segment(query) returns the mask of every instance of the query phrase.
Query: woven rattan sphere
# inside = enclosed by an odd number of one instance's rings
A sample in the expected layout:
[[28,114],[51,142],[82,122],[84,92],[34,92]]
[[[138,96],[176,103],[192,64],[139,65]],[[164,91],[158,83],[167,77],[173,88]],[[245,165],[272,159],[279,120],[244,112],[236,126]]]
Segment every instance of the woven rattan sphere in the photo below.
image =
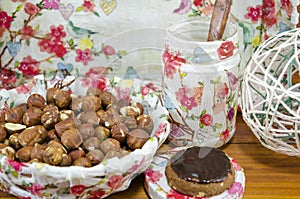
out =
[[256,136],[264,146],[274,151],[293,156],[300,156],[300,66],[299,60],[300,48],[300,29],[294,29],[280,34],[267,40],[259,47],[255,51],[250,62],[246,68],[244,73],[241,91],[242,91],[242,108],[243,118]]

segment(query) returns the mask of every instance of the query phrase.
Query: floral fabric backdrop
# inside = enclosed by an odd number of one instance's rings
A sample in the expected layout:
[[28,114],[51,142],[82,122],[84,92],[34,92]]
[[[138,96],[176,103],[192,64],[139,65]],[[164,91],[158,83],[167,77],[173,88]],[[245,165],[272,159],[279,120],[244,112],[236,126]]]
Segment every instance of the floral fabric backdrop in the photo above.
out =
[[[147,46],[163,50],[164,44],[164,31],[172,23],[186,17],[195,17],[212,14],[214,1],[208,0],[154,0],[150,1],[144,0],[138,1],[122,0],[34,0],[30,1],[24,0],[0,0],[0,89],[7,89],[20,86],[35,75],[43,73],[50,77],[57,75],[64,76],[70,73],[95,76],[109,73],[114,70],[114,66],[106,67],[114,59],[125,59],[129,52],[133,49],[143,48],[143,42],[148,42]],[[242,66],[245,65],[253,50],[257,46],[264,40],[275,34],[295,27],[298,21],[298,14],[295,6],[299,5],[299,0],[255,0],[243,1],[233,0],[232,10],[233,18],[237,18],[241,34],[240,48],[243,59]],[[115,36],[127,31],[135,30],[139,28],[156,28],[162,31],[155,37],[145,31],[138,37],[119,38],[118,42],[113,42]],[[151,56],[159,64],[160,56],[148,55],[150,51],[146,51],[133,58]],[[160,55],[162,51],[155,51],[156,54]]]

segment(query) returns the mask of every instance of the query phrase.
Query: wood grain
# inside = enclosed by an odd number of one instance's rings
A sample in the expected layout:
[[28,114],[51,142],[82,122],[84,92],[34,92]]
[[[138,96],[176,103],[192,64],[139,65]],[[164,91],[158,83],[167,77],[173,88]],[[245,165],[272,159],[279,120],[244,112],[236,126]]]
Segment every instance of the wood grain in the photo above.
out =
[[216,0],[214,6],[214,8],[210,24],[207,41],[211,41],[220,40],[222,39],[223,35],[227,22],[231,7],[232,1],[233,0]]
[[[238,115],[237,120],[237,130],[230,142],[221,148],[223,150],[230,156],[236,159],[240,165],[244,168],[246,177],[246,187],[244,197],[244,199],[280,199],[284,198],[289,199],[300,199],[300,158],[283,155],[272,151],[262,146],[243,121],[241,115]],[[134,179],[129,188],[122,192],[114,194],[108,197],[108,199],[147,199],[149,198],[145,191],[143,185],[145,176],[141,175]],[[0,199],[14,199],[16,198],[0,191]]]

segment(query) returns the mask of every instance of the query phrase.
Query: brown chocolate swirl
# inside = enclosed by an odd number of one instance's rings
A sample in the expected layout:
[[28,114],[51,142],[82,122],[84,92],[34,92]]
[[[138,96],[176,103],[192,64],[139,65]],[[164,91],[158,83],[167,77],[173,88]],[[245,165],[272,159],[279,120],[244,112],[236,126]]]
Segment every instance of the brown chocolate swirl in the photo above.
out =
[[209,147],[192,147],[185,150],[180,151],[174,155],[171,159],[171,166],[174,171],[178,176],[180,178],[188,181],[205,184],[205,183],[222,182],[228,175],[228,173],[232,173],[230,161],[227,155],[221,150]]

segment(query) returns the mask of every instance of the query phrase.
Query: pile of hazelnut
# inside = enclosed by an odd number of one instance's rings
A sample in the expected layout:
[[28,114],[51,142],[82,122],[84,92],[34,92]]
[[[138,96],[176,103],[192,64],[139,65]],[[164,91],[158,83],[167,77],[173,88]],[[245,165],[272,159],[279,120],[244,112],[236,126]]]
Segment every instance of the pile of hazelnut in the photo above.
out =
[[153,127],[153,120],[148,114],[144,114],[143,104],[136,102],[130,102],[123,100],[118,101],[112,93],[94,88],[89,88],[85,96],[76,96],[62,89],[54,87],[47,89],[46,99],[42,96],[38,94],[33,94],[28,97],[27,102],[1,112],[0,113],[0,154],[5,155],[17,161],[32,163],[33,162],[43,162],[51,165],[62,166],[69,166],[74,165],[79,166],[90,167],[99,164],[104,158],[121,157],[138,148],[141,148],[148,139]]

